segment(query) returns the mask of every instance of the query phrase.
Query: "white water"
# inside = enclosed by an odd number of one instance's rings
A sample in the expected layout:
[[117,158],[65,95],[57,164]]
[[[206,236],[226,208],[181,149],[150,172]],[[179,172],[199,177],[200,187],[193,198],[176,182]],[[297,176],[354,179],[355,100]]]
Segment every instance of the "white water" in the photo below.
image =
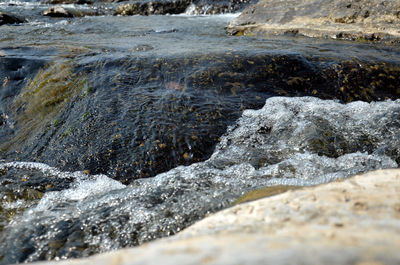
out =
[[[358,173],[381,168],[390,168],[398,166],[394,159],[398,159],[400,147],[398,136],[400,132],[400,100],[372,103],[355,102],[345,105],[332,101],[308,97],[302,98],[275,97],[267,100],[265,106],[259,110],[247,110],[234,126],[228,129],[211,158],[204,162],[178,167],[152,178],[137,180],[127,187],[103,175],[89,176],[81,172],[62,172],[45,164],[24,162],[0,163],[0,171],[9,168],[37,169],[50,177],[73,178],[71,186],[66,190],[47,192],[37,205],[32,207],[8,226],[0,243],[0,255],[19,255],[13,242],[26,242],[35,246],[35,250],[26,261],[34,261],[46,253],[52,257],[67,258],[75,255],[74,246],[86,246],[87,250],[81,254],[107,251],[144,242],[159,237],[175,233],[207,214],[227,206],[244,193],[254,189],[272,185],[314,185],[353,175]],[[333,138],[323,144],[322,148],[327,148],[326,155],[318,154],[314,139]],[[50,242],[59,241],[61,237],[63,241],[56,254],[49,249]],[[356,142],[365,141],[366,146]]]
[[[181,166],[152,178],[138,180],[128,187],[103,175],[90,176],[81,171],[73,172],[64,172],[43,163],[29,162],[18,162],[0,163],[0,170],[5,170],[10,168],[21,169],[35,169],[41,171],[46,177],[61,178],[71,178],[75,179],[70,188],[66,190],[47,193],[36,208],[42,210],[51,205],[56,199],[60,201],[65,200],[81,201],[91,196],[106,194],[113,190],[126,188],[130,190],[138,188],[142,190],[144,185],[150,188],[160,187],[178,175],[184,179],[196,182],[200,175],[208,174],[215,184],[233,180],[241,182],[256,180],[267,185],[314,185],[349,176],[369,169],[397,167],[397,163],[384,153],[385,148],[393,147],[397,151],[400,145],[398,137],[400,130],[397,126],[390,127],[391,120],[400,110],[400,101],[372,102],[373,103],[356,102],[345,105],[329,100],[322,100],[310,97],[294,98],[275,97],[267,100],[265,106],[259,110],[246,110],[235,126],[230,127],[213,154],[209,160],[189,166]],[[353,142],[361,135],[375,138],[377,148],[371,153],[359,151],[348,153],[336,145],[338,153],[343,152],[342,156],[330,157],[313,153],[308,144],[319,131],[318,125],[322,119],[327,122],[335,137],[342,137],[341,141]],[[270,128],[270,132],[260,135],[260,128]],[[268,164],[268,160],[277,162]]]
[[37,170],[43,173],[43,175],[47,177],[68,178],[74,178],[85,177],[84,173],[80,171],[72,172],[63,172],[56,168],[43,163],[33,162],[16,162],[18,161],[14,162],[0,163],[0,171],[2,170],[6,170],[11,168],[18,169]]
[[125,188],[126,186],[117,181],[110,178],[104,175],[97,175],[86,177],[81,175],[72,184],[70,188],[65,190],[59,191],[50,192],[46,193],[37,206],[35,210],[39,211],[43,211],[48,210],[54,205],[61,202],[66,201],[71,201],[80,202],[92,196],[101,196],[107,194],[112,191]]

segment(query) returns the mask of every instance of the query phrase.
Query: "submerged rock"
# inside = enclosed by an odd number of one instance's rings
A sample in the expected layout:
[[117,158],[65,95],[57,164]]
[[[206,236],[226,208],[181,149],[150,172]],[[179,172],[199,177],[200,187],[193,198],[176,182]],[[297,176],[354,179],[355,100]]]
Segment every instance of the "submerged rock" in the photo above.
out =
[[239,205],[209,216],[173,237],[157,241],[138,247],[95,256],[87,259],[57,262],[44,262],[37,265],[53,265],[115,264],[116,259],[125,264],[201,264],[205,262],[209,264],[275,264],[280,265],[297,263],[306,264],[324,264],[331,265],[354,264],[399,264],[400,256],[398,250],[400,246],[400,202],[398,196],[400,177],[400,170],[381,170],[357,176],[350,179],[310,188],[305,188],[249,203]]
[[228,32],[233,35],[250,34],[270,35],[283,34],[295,34],[311,37],[324,37],[338,39],[382,41],[400,42],[400,33],[398,29],[400,25],[400,0],[392,1],[370,0],[361,1],[341,0],[328,1],[310,0],[279,1],[271,0],[261,0],[258,3],[248,7],[241,15],[230,23],[227,28]]
[[[19,94],[25,85],[28,83],[29,79],[34,78],[42,66],[43,68],[48,62],[48,55],[52,55],[54,51],[50,49],[24,48],[6,48],[1,51],[0,58],[0,117],[0,137],[2,144],[5,139],[14,137],[16,132],[15,133],[14,120],[7,114],[10,110],[9,107],[13,104],[14,100]],[[0,150],[1,154],[5,150]],[[24,56],[19,55],[23,52]],[[0,155],[2,159],[5,157]]]
[[[178,166],[206,160],[212,153],[222,134],[247,108],[261,108],[267,98],[273,95],[295,96],[304,95],[314,95],[326,99],[339,99],[345,102],[360,100],[368,101],[399,97],[399,79],[391,78],[400,75],[396,65],[361,63],[357,61],[346,61],[339,63],[324,62],[317,58],[308,58],[300,55],[255,54],[227,53],[177,57],[173,58],[155,58],[151,57],[125,58],[84,63],[70,61],[52,65],[38,73],[22,90],[11,104],[11,97],[4,111],[9,117],[9,124],[14,123],[13,134],[4,135],[1,145],[1,153],[10,161],[41,161],[65,170],[88,170],[93,174],[104,174],[128,184],[137,178],[154,176]],[[335,156],[357,151],[367,151],[361,143],[343,147],[343,151],[331,150],[330,136],[322,134],[315,142],[315,150],[322,147],[321,154]]]
[[5,13],[0,11],[0,26],[6,24],[16,24],[25,23],[26,21],[25,19],[15,15]]

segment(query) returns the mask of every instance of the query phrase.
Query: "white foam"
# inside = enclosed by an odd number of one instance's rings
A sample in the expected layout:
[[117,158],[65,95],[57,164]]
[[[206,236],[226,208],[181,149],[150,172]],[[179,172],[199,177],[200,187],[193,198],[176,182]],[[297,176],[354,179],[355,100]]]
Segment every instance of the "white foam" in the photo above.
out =
[[47,192],[37,205],[36,210],[43,211],[49,209],[54,205],[61,202],[66,202],[73,201],[74,203],[82,201],[91,196],[98,196],[109,193],[111,191],[125,188],[126,186],[119,182],[110,178],[105,175],[96,175],[88,177],[80,177],[76,179],[69,189],[63,190],[61,191]]
[[42,172],[45,176],[49,177],[66,178],[77,178],[85,175],[84,173],[79,171],[73,172],[65,172],[61,171],[54,167],[52,167],[44,163],[34,162],[25,162],[16,161],[12,162],[6,162],[0,163],[0,170],[5,170],[13,168],[17,169],[36,170]]
[[[400,100],[368,103],[364,102],[355,102],[345,105],[332,100],[323,100],[311,97],[294,98],[278,97],[268,98],[264,107],[259,110],[246,110],[236,124],[230,127],[218,145],[210,160],[220,168],[226,168],[232,165],[248,162],[260,168],[257,173],[269,178],[276,178],[274,184],[284,184],[290,179],[296,179],[288,182],[299,185],[311,185],[326,182],[338,178],[377,168],[397,167],[397,163],[385,154],[386,149],[388,154],[398,152],[400,129],[394,123],[398,118],[400,111]],[[316,145],[315,141],[327,141]],[[327,150],[315,150],[320,146]],[[331,158],[324,155],[330,152]],[[374,153],[368,154],[364,149]],[[279,183],[282,179],[285,183]]]

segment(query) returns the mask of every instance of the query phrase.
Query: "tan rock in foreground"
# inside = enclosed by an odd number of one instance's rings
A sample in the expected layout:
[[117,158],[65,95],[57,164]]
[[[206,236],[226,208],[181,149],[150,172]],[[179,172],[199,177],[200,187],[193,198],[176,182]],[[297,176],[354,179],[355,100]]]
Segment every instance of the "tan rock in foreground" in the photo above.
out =
[[260,0],[259,2],[246,8],[239,17],[232,21],[227,28],[228,33],[235,35],[247,34],[276,35],[287,34],[287,33],[312,37],[319,37],[339,39],[364,40],[378,40],[389,41],[398,43],[400,39],[400,0],[392,0],[388,1],[380,0],[332,0],[328,1],[322,0]]
[[146,244],[138,247],[95,256],[87,259],[44,263],[38,264],[94,264],[98,265],[137,264],[271,264],[275,265],[288,264],[356,264],[360,265],[385,264],[400,264],[400,169],[374,171],[346,180],[318,186],[289,191],[279,195],[236,206],[217,213],[193,225],[176,236]]

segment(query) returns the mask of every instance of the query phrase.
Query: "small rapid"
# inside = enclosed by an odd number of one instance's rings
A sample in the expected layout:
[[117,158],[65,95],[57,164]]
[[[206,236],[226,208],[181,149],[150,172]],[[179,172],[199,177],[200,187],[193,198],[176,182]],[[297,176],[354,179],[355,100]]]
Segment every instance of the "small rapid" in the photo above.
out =
[[342,104],[332,100],[325,100],[309,97],[295,98],[274,97],[267,99],[265,106],[259,110],[246,110],[237,122],[229,127],[209,159],[189,166],[180,166],[151,178],[138,179],[126,186],[104,175],[89,175],[85,172],[62,172],[45,164],[24,162],[0,163],[2,188],[7,187],[12,179],[34,171],[50,184],[51,179],[68,179],[67,183],[53,183],[53,190],[44,192],[43,196],[21,214],[15,216],[2,232],[0,242],[1,264],[48,259],[60,259],[79,257],[139,244],[156,238],[174,234],[210,213],[229,206],[240,196],[254,189],[276,185],[310,186],[348,177],[355,174],[376,169],[397,167],[400,160],[400,143],[397,137],[400,133],[400,100],[368,103],[358,102]]

